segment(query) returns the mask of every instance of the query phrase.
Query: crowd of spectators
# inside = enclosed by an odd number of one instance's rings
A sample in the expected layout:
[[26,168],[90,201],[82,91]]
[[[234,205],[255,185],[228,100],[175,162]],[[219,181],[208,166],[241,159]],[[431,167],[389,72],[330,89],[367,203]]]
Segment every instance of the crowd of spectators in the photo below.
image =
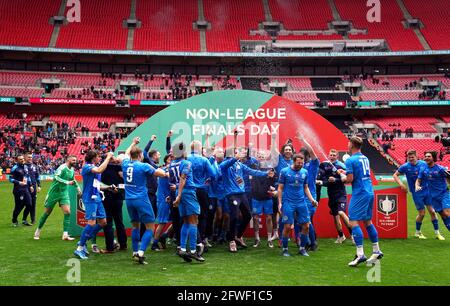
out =
[[419,99],[422,100],[433,100],[437,98],[440,100],[445,100],[446,98],[446,91],[437,87],[435,88],[428,88],[423,90],[419,95]]
[[114,89],[96,89],[93,85],[89,88],[84,88],[80,91],[81,90],[76,90],[75,93],[71,92],[67,92],[66,98],[69,99],[91,99],[89,98],[98,99],[105,99],[112,100],[121,99],[125,98],[126,93],[122,90]]

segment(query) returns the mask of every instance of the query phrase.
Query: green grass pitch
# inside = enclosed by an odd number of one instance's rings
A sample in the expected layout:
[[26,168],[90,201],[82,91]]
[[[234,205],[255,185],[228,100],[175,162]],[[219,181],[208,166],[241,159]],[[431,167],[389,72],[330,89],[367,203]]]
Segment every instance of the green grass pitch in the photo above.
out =
[[[371,283],[367,281],[367,273],[372,268],[365,266],[350,269],[346,264],[354,257],[355,249],[348,240],[342,245],[334,245],[334,239],[319,239],[319,251],[311,253],[309,258],[294,256],[287,258],[280,256],[280,248],[268,249],[264,243],[257,249],[249,248],[236,254],[230,254],[224,246],[216,246],[205,255],[207,262],[187,264],[174,254],[173,246],[158,253],[148,252],[149,265],[139,266],[131,262],[131,250],[108,255],[91,255],[89,260],[81,262],[81,281],[77,283],[69,283],[65,277],[70,268],[66,265],[68,259],[73,258],[74,242],[61,241],[62,217],[60,210],[56,210],[49,218],[39,241],[32,240],[35,226],[12,228],[11,223],[11,215],[13,207],[12,188],[11,183],[0,183],[0,285],[167,285],[171,286],[188,285],[308,285],[450,285],[450,235],[440,220],[441,232],[448,240],[438,241],[434,239],[431,223],[428,214],[424,222],[423,232],[429,239],[420,241],[412,237],[416,212],[410,197],[408,198],[409,240],[381,240],[380,245],[385,255],[380,266],[380,283]],[[45,182],[38,198],[37,219],[43,211],[43,202],[49,183]],[[366,254],[370,254],[371,248],[370,241],[366,240]],[[295,254],[296,248],[291,244],[290,253]],[[101,236],[98,240],[101,247],[105,244]]]

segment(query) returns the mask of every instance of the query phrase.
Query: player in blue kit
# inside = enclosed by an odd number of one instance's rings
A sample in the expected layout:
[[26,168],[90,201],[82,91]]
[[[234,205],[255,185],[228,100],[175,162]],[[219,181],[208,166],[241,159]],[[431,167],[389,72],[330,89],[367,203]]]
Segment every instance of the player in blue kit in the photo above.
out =
[[293,158],[293,165],[289,167],[282,169],[279,175],[278,196],[278,201],[279,209],[282,213],[282,217],[284,225],[282,240],[283,251],[282,255],[287,257],[290,256],[288,250],[288,240],[291,232],[291,228],[294,223],[294,217],[296,222],[300,224],[302,228],[301,233],[301,242],[298,255],[309,256],[305,248],[308,241],[308,236],[310,219],[305,196],[309,199],[314,206],[317,206],[317,201],[312,196],[308,186],[308,172],[304,167],[304,158],[303,154],[296,154]]
[[209,160],[217,175],[211,180],[209,187],[209,194],[211,201],[211,205],[215,205],[215,214],[213,224],[213,240],[219,240],[219,244],[225,241],[225,235],[228,230],[229,226],[229,209],[228,205],[226,201],[226,196],[224,188],[223,183],[222,171],[220,165],[224,160],[225,156],[223,148],[217,146],[214,150],[213,156],[210,157]]
[[440,165],[436,164],[437,158],[437,152],[431,152],[429,151],[425,153],[424,161],[427,163],[427,167],[422,168],[416,182],[416,192],[420,192],[424,185],[428,187],[429,202],[430,202],[436,212],[440,214],[443,222],[448,230],[450,231],[450,195],[447,184],[450,184],[450,174],[447,169]]
[[102,202],[102,195],[101,191],[102,187],[101,180],[101,175],[106,169],[110,160],[113,156],[113,153],[109,152],[100,167],[95,165],[99,163],[100,157],[97,152],[92,150],[87,152],[85,159],[86,163],[83,167],[81,172],[83,179],[82,199],[85,207],[85,219],[87,220],[87,224],[83,230],[78,243],[77,248],[74,252],[75,256],[81,259],[87,259],[89,254],[86,247],[86,244],[89,239],[94,238],[101,229],[106,226],[106,214]]
[[422,223],[425,216],[425,207],[426,207],[431,217],[432,222],[437,240],[446,240],[441,234],[440,235],[438,222],[436,214],[431,204],[428,200],[428,188],[424,183],[420,191],[416,192],[415,187],[416,182],[421,169],[427,167],[426,161],[418,160],[416,150],[409,150],[407,153],[408,162],[400,166],[397,171],[393,175],[394,179],[405,192],[407,192],[407,188],[400,179],[400,175],[405,175],[407,180],[408,187],[412,195],[418,214],[416,218],[416,228],[415,237],[422,239],[426,239],[421,230]]
[[[295,152],[291,139],[288,139],[282,147],[280,153],[278,150],[277,134],[273,133],[271,137],[271,159],[276,161],[275,170],[276,177],[275,178],[275,188],[278,189],[278,184],[279,174],[281,170],[292,165],[293,161],[292,158]],[[282,236],[283,226],[284,228],[282,219],[278,210],[278,202],[277,197],[273,197],[273,216],[274,234],[272,238],[272,241],[277,239]],[[282,241],[280,239],[279,243]]]
[[[153,237],[153,232],[155,217],[153,209],[148,196],[147,181],[148,176],[163,177],[167,176],[163,169],[156,169],[147,163],[143,163],[144,158],[142,150],[136,146],[141,142],[137,136],[125,153],[125,157],[120,158],[124,175],[125,197],[128,212],[132,226],[132,243],[133,253],[132,260],[140,264],[147,264],[144,254]],[[141,238],[140,231],[141,223],[145,224],[146,230]]]
[[[198,217],[201,213],[200,209],[200,205],[197,199],[196,192],[196,185],[193,178],[192,163],[186,160],[186,146],[182,143],[178,143],[174,145],[172,150],[174,159],[169,166],[170,182],[176,185],[176,197],[173,203],[174,207],[178,207],[180,216],[183,220],[183,224],[181,228],[180,247],[178,255],[183,258],[186,262],[190,262],[194,259],[200,262],[206,261],[196,250],[198,226]],[[187,252],[187,241],[189,238],[190,252]]]
[[[379,247],[378,238],[378,234],[376,229],[372,222],[374,195],[372,184],[369,160],[361,152],[363,141],[360,137],[355,136],[350,139],[348,147],[351,157],[347,159],[345,164],[346,168],[346,175],[343,170],[339,170],[342,182],[352,184],[352,195],[349,206],[349,218],[352,229],[352,234],[354,238],[357,250],[356,256],[348,265],[354,268],[361,263],[366,262],[372,264],[384,256]],[[360,220],[364,223],[368,234],[373,246],[373,253],[369,259],[365,258],[363,247],[363,233],[359,225]]]
[[[320,162],[313,148],[303,136],[298,132],[296,136],[298,140],[302,142],[304,146],[300,151],[305,158],[303,167],[308,171],[308,187],[314,199],[317,199],[316,186],[316,181],[318,174],[319,170]],[[318,247],[316,239],[316,234],[313,219],[316,211],[316,207],[306,198],[305,200],[308,207],[308,211],[310,215],[309,236],[309,242],[307,246],[308,250],[315,251]],[[300,228],[299,224],[295,224],[295,233],[296,241],[299,241],[299,236]]]
[[193,141],[191,144],[191,154],[188,155],[187,160],[191,163],[191,167],[193,180],[196,190],[196,196],[197,200],[200,205],[200,214],[198,217],[198,226],[199,234],[198,239],[199,255],[202,255],[204,248],[206,236],[206,232],[209,208],[210,202],[209,204],[208,188],[207,181],[216,175],[214,169],[208,159],[202,155],[202,143],[199,141]]
[[[242,148],[240,149],[246,151],[246,153],[242,159],[241,160],[242,163],[248,167],[252,169],[258,169],[260,166],[258,161],[255,157],[251,156],[251,149],[252,148],[248,147],[246,148]],[[252,210],[253,199],[252,186],[252,177],[249,173],[245,173],[243,178],[244,180],[245,191],[250,208]]]
[[[274,171],[269,171],[265,172],[252,169],[241,163],[240,161],[246,154],[245,150],[235,150],[235,148],[229,148],[226,152],[226,159],[220,164],[225,192],[228,206],[230,211],[230,226],[227,235],[227,239],[229,242],[229,252],[237,252],[237,242],[243,249],[247,247],[242,237],[245,230],[251,219],[250,207],[245,192],[245,187],[243,178],[246,174],[257,177],[268,176],[274,176]],[[239,214],[243,217],[239,220]]]
[[[159,251],[159,246],[158,244],[159,242],[164,249],[166,246],[167,233],[162,234],[166,224],[170,222],[170,198],[170,194],[169,177],[158,177],[157,202],[157,225],[154,236],[154,240],[152,244],[152,250]],[[169,166],[172,158],[171,155],[166,155],[164,158],[164,165],[161,169],[166,173],[168,173]]]

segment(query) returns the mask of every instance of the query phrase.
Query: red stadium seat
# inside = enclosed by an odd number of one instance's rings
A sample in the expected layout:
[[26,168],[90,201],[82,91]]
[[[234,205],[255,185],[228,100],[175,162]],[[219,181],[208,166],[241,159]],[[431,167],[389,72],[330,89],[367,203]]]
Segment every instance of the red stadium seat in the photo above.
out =
[[404,19],[403,13],[395,0],[385,0],[381,1],[382,5],[381,13],[381,22],[377,23],[378,22],[371,23],[367,21],[367,17],[368,8],[366,5],[367,1],[359,0],[352,1],[344,0],[334,0],[334,1],[342,19],[352,21],[354,27],[361,29],[367,29],[368,31],[367,35],[362,34],[350,35],[349,39],[386,39],[390,47],[393,51],[406,50],[424,50],[413,30],[405,28],[402,23]]
[[[390,133],[394,128],[399,129],[404,133],[406,128],[413,128],[414,133],[437,133],[437,130],[431,125],[438,122],[437,118],[431,117],[386,117],[384,118],[366,118],[361,120],[365,123],[370,123],[378,125],[382,130],[386,130]],[[396,126],[392,126],[392,124],[396,124]],[[391,124],[391,126],[388,125]],[[400,124],[400,126],[397,125]]]
[[245,0],[245,6],[243,1],[237,0],[218,1],[214,0],[203,0],[205,19],[211,22],[212,29],[206,32],[207,51],[212,52],[236,52],[240,51],[240,40],[253,40],[257,39],[266,40],[270,40],[270,37],[254,36],[250,36],[250,30],[257,30],[260,22],[264,21],[264,13],[262,1],[258,0]]
[[56,47],[61,48],[101,49],[107,49],[111,50],[118,49],[126,49],[128,29],[123,27],[123,20],[129,17],[131,6],[131,0],[111,0],[107,1],[83,0],[81,6],[81,22],[73,22],[61,27]]
[[139,50],[170,51],[177,51],[181,52],[185,51],[196,52],[200,52],[200,37],[199,32],[193,29],[193,24],[198,18],[197,0],[186,0],[182,1],[174,0],[147,1],[143,0],[137,0],[136,15],[141,22],[143,27],[136,29],[134,39],[134,49]]
[[434,0],[431,5],[424,5],[423,2],[415,0],[403,0],[404,3],[412,16],[421,20],[424,25],[424,27],[420,30],[433,50],[446,50],[450,49],[449,33],[450,31],[450,22],[449,0]]

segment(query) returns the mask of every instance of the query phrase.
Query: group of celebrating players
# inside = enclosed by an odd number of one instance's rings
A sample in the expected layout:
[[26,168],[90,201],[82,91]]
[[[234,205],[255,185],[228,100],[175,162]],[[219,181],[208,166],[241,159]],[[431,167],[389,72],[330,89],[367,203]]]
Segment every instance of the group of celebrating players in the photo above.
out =
[[[343,163],[338,160],[338,151],[330,150],[327,160],[321,163],[311,145],[298,132],[296,136],[303,145],[297,154],[290,138],[281,148],[281,152],[277,151],[276,135],[272,135],[271,151],[253,150],[251,143],[246,147],[236,147],[237,133],[235,133],[233,146],[226,149],[217,146],[209,147],[208,136],[204,145],[198,141],[192,141],[189,153],[187,143],[170,144],[171,131],[166,138],[166,154],[163,165],[159,167],[160,153],[155,150],[148,150],[157,137],[153,136],[144,150],[137,147],[141,139],[135,138],[124,153],[116,157],[109,152],[102,162],[98,153],[94,151],[87,152],[82,170],[83,186],[79,186],[74,177],[75,156],[69,156],[66,162],[57,169],[52,184],[45,200],[45,208],[33,238],[39,240],[43,226],[57,203],[64,213],[63,240],[74,240],[68,233],[70,222],[70,203],[68,185],[76,185],[84,203],[86,223],[73,255],[81,259],[88,259],[87,241],[96,239],[97,233],[109,224],[103,204],[105,191],[113,197],[123,193],[132,226],[131,239],[134,262],[147,265],[145,253],[152,242],[152,250],[158,250],[160,245],[164,247],[166,238],[171,235],[177,242],[177,254],[186,262],[196,261],[203,262],[205,251],[212,246],[211,242],[228,241],[230,253],[248,247],[242,237],[253,216],[255,240],[253,247],[260,246],[259,218],[263,213],[266,217],[267,245],[272,249],[274,240],[279,239],[283,256],[290,256],[288,245],[293,230],[299,256],[309,256],[308,252],[318,249],[313,220],[321,193],[316,189],[322,186],[327,188],[329,206],[338,234],[337,243],[343,243],[346,239],[342,228],[341,219],[347,228],[356,247],[356,255],[348,266],[356,266],[362,263],[374,263],[383,257],[378,242],[378,233],[372,221],[374,197],[369,159],[361,153],[362,139],[356,136],[350,138],[348,148],[349,157]],[[394,175],[394,179],[406,190],[399,176],[405,174],[414,202],[419,213],[416,222],[416,237],[426,239],[420,230],[426,207],[430,213],[437,239],[444,240],[440,232],[436,213],[440,214],[446,227],[450,230],[450,195],[447,187],[448,173],[444,167],[437,165],[435,152],[426,152],[424,161],[419,161],[415,151],[409,150],[408,162],[401,166]],[[22,208],[36,200],[36,190],[40,189],[40,184],[30,164],[26,165],[23,156],[18,156],[18,163],[12,171],[10,180],[14,185],[16,205],[13,215],[13,223],[17,225],[17,218]],[[116,165],[123,184],[105,184],[101,177],[109,165]],[[373,248],[372,255],[368,258],[364,255],[363,234],[360,223],[364,224]],[[352,196],[348,206],[345,184],[352,184]],[[120,244],[120,249],[126,249],[126,235]],[[115,220],[117,232],[125,228]],[[121,205],[122,199],[114,205]],[[164,232],[169,222],[170,227]]]

